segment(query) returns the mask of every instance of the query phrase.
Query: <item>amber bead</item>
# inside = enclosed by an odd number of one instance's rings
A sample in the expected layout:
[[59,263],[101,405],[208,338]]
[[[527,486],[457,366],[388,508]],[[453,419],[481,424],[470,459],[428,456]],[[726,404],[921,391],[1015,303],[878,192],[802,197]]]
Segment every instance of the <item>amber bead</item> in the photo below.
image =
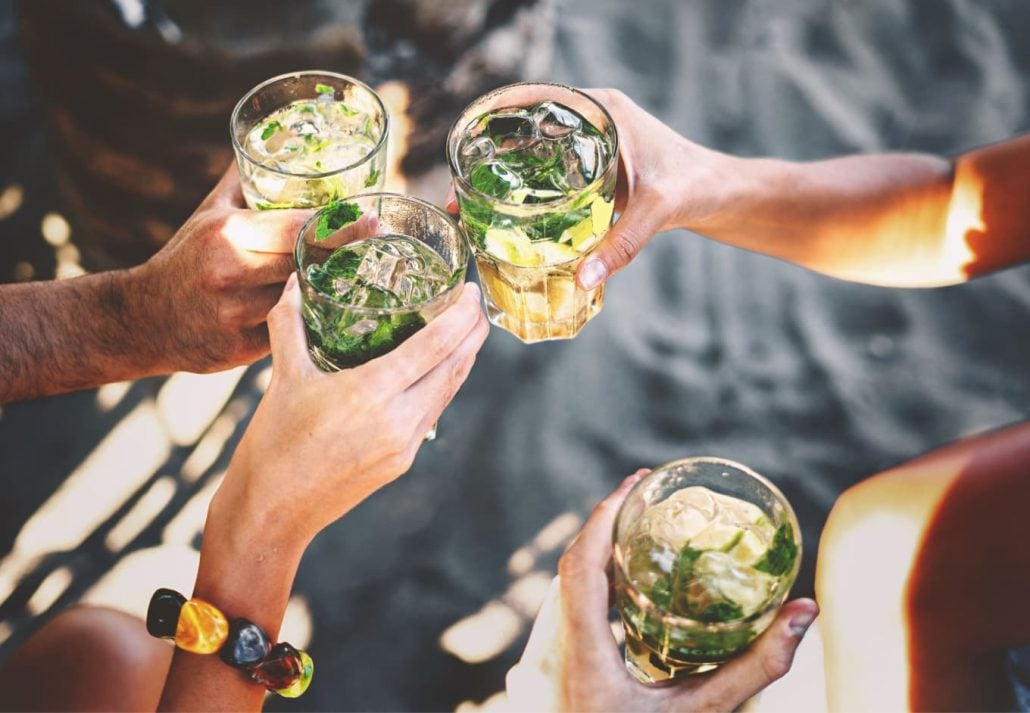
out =
[[149,634],[156,637],[173,639],[175,636],[181,608],[187,601],[184,596],[173,590],[162,588],[155,591],[149,603],[146,619],[146,626]]
[[274,690],[278,695],[289,698],[295,698],[300,696],[306,691],[310,684],[313,674],[313,662],[310,656],[304,650],[298,651],[302,669],[301,674],[293,684],[285,688]]
[[250,669],[251,676],[271,690],[277,691],[291,687],[303,674],[303,662],[299,653],[293,646],[286,642],[280,642],[274,646],[264,660]]
[[225,615],[211,604],[198,599],[191,599],[182,605],[175,634],[175,643],[181,649],[200,654],[209,654],[217,652],[222,646],[227,638],[229,626]]
[[245,619],[236,618],[230,622],[228,636],[219,654],[222,660],[229,665],[239,668],[245,668],[258,664],[270,653],[271,644],[266,633],[257,625]]

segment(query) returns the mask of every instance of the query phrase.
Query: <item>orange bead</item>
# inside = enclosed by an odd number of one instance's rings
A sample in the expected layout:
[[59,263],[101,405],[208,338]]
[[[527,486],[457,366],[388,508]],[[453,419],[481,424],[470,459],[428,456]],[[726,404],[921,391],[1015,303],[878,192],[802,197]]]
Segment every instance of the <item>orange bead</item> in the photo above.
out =
[[227,618],[214,606],[202,600],[190,598],[181,608],[174,639],[176,646],[184,650],[200,654],[211,654],[217,652],[223,645],[228,635],[229,624]]

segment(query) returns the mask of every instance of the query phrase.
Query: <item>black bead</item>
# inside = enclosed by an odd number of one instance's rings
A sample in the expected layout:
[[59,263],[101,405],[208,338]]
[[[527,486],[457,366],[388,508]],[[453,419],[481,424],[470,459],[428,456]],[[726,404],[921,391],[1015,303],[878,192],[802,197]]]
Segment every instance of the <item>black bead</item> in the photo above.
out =
[[245,668],[252,666],[262,661],[270,653],[271,643],[267,635],[259,626],[245,619],[233,619],[230,623],[227,639],[220,650],[219,655],[224,662],[234,667]]
[[174,638],[181,608],[187,600],[184,596],[173,590],[162,588],[155,591],[150,601],[148,608],[146,622],[147,631],[153,636],[163,638]]

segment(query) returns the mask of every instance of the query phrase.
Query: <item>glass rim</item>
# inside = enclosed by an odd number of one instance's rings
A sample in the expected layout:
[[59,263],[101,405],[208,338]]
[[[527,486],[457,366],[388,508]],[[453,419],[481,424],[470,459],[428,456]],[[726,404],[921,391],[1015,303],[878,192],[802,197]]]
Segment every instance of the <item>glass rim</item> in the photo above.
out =
[[555,88],[570,92],[588,101],[598,108],[611,126],[614,138],[612,143],[610,155],[594,180],[583,188],[559,199],[532,204],[550,210],[563,207],[601,184],[613,164],[617,164],[620,142],[618,128],[613,118],[604,105],[587,93],[574,87],[555,82],[536,82],[528,81],[509,84],[494,89],[476,98],[463,108],[452,124],[448,132],[445,146],[448,164],[453,180],[471,193],[491,203],[504,206],[525,208],[527,204],[500,200],[479,191],[461,173],[456,152],[452,150],[452,137],[465,129],[458,125],[474,105],[513,89],[530,87]]
[[[301,284],[311,287],[311,291],[320,299],[334,306],[344,307],[351,311],[369,315],[404,314],[444,301],[459,287],[463,285],[465,280],[457,282],[427,301],[396,307],[375,308],[352,304],[323,293],[311,286],[301,265],[301,252],[305,234],[326,208],[326,206],[316,211],[302,226],[295,241],[294,258],[298,280]],[[467,278],[469,252],[466,238],[459,224],[445,211],[435,205],[417,197],[390,192],[371,192],[354,195],[340,200],[345,201],[355,201],[369,199],[398,199],[402,202],[412,203],[436,213],[456,232],[459,258],[460,267],[451,270],[451,277],[463,269]]]
[[[262,81],[244,94],[236,104],[230,115],[230,138],[235,152],[257,167],[279,175],[309,179],[330,177],[357,168],[373,159],[387,144],[390,127],[390,116],[386,106],[381,97],[367,84],[351,76],[325,70],[302,70],[278,75]],[[349,165],[329,171],[297,173],[283,170],[265,165],[252,156],[239,142],[235,129],[240,112],[248,100],[261,90],[277,82],[292,78],[299,78],[303,76],[321,76],[346,81],[367,91],[381,110],[384,118],[382,132],[377,143],[368,153]]]
[[[703,628],[709,631],[719,632],[733,630],[744,624],[750,624],[760,619],[770,612],[780,608],[797,578],[803,554],[803,546],[800,527],[793,508],[778,487],[765,477],[744,464],[729,459],[713,456],[694,456],[673,460],[656,467],[633,486],[617,511],[612,533],[613,559],[625,582],[627,592],[641,610],[654,612],[665,622],[678,626],[694,628]],[[798,551],[789,575],[781,577],[778,586],[766,605],[745,618],[722,622],[705,622],[669,612],[655,603],[632,583],[620,552],[621,548],[618,543],[618,532],[620,520],[631,497],[666,473],[682,466],[697,463],[703,463],[731,467],[754,479],[768,489],[783,508],[787,519],[793,528]]]

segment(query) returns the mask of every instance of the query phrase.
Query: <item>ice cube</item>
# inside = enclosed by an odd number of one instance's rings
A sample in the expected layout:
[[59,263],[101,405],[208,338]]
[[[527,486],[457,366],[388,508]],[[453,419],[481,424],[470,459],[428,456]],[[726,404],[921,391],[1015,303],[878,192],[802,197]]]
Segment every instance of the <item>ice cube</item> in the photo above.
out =
[[367,319],[363,319],[351,325],[348,331],[355,336],[362,336],[371,333],[377,328],[378,324],[377,320]]
[[601,139],[593,135],[576,133],[563,143],[563,161],[566,172],[566,178],[571,186],[575,188],[581,188],[598,178],[598,172],[603,162],[604,150]]
[[396,246],[390,243],[382,243],[369,248],[357,270],[357,278],[363,282],[392,292],[396,283],[406,273],[406,263]]
[[712,491],[702,486],[691,486],[675,491],[660,505],[676,503],[700,511],[707,520],[714,519],[717,513],[717,502]]
[[522,179],[504,164],[498,161],[488,161],[477,166],[470,175],[469,179],[473,187],[478,191],[499,200],[506,200],[513,191],[522,187]]
[[355,286],[355,282],[353,279],[341,277],[334,277],[332,281],[332,290],[337,297],[344,298]]
[[511,109],[501,111],[491,116],[487,121],[485,134],[491,138],[496,148],[495,155],[502,155],[510,151],[523,150],[539,142],[541,138],[532,116],[526,109]]
[[533,110],[533,117],[540,135],[546,139],[558,139],[563,138],[580,129],[582,125],[580,118],[568,108],[553,102],[543,102]]
[[314,121],[305,118],[297,121],[290,125],[290,131],[297,136],[304,136],[319,134],[319,127]]
[[687,587],[687,600],[692,611],[701,613],[714,604],[726,603],[740,607],[745,617],[757,611],[768,599],[775,584],[776,578],[748,567],[739,565],[729,554],[718,552],[705,552],[697,558],[694,564],[691,580]]
[[493,141],[489,136],[481,135],[465,143],[461,149],[460,154],[462,159],[466,166],[470,167],[489,160],[493,157],[496,151],[496,147]]
[[663,542],[676,550],[680,549],[695,535],[708,525],[709,521],[701,511],[691,507],[685,507],[679,503],[666,501],[648,510],[642,519],[642,529],[657,541]]
[[400,300],[390,291],[371,284],[355,288],[348,296],[347,302],[354,306],[372,308],[376,309],[383,308],[393,308],[401,306]]

